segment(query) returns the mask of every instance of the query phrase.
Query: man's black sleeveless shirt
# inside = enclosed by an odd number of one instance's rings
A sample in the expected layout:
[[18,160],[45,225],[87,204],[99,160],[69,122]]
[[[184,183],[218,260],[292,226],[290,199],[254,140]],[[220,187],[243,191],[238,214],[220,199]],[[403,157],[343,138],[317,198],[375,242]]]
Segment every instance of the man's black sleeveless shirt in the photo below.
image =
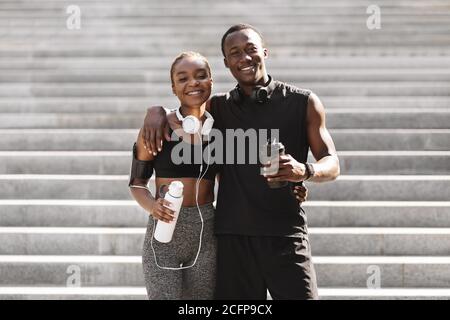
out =
[[[299,207],[298,203],[293,193],[293,183],[279,189],[269,189],[265,179],[260,173],[261,168],[259,162],[255,164],[238,164],[225,164],[222,168],[219,185],[215,219],[215,233],[220,234],[230,234],[254,236],[292,236],[306,233],[306,217],[303,209]],[[280,141],[285,147],[286,154],[291,154],[298,162],[306,162],[309,148],[306,127],[306,112],[310,91],[297,88],[284,83],[272,80],[269,100],[265,103],[261,104],[247,97],[240,100],[233,99],[230,93],[214,96],[211,101],[211,113],[215,120],[214,127],[222,132],[225,141],[225,129],[241,129],[245,131],[249,129],[278,129]],[[246,158],[248,161],[250,148],[247,141],[245,146]],[[227,151],[224,144],[224,155]],[[235,146],[235,159],[237,147]]]

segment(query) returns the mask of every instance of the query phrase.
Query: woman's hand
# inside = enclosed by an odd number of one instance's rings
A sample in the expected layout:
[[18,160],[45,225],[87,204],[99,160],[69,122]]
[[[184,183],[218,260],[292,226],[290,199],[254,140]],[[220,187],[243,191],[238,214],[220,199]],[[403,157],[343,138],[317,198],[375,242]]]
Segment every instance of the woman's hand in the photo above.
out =
[[163,221],[169,223],[174,220],[174,211],[168,208],[169,207],[171,206],[171,203],[162,198],[158,198],[154,203],[153,208],[151,214],[155,219]]
[[168,141],[170,141],[169,130],[167,119],[166,112],[164,108],[160,106],[149,107],[144,120],[144,124],[142,130],[142,135],[144,142],[146,150],[154,156],[161,150],[164,138]]

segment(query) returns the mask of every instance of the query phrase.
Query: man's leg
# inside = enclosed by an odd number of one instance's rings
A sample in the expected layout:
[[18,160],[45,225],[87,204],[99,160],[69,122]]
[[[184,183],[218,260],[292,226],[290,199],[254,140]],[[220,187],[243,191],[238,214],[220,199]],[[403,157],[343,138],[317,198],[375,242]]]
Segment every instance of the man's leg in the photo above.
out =
[[218,246],[217,257],[217,274],[216,299],[222,300],[245,299],[266,300],[266,287],[261,272],[261,267],[256,259],[256,256],[251,244],[250,237],[234,235],[217,235],[217,242]]
[[[311,251],[308,236],[302,237],[266,237],[267,242],[264,247],[262,245],[259,252],[266,257],[262,259],[264,267],[264,274],[268,289],[273,299],[303,300],[312,299],[318,299],[318,294],[316,276],[313,264],[311,258]],[[265,251],[262,250],[266,247]]]

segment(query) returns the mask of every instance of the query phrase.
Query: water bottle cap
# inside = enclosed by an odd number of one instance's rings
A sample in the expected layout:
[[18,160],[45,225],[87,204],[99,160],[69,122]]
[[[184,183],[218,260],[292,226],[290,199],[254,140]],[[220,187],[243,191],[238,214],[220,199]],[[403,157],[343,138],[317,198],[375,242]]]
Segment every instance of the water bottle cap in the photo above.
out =
[[184,186],[182,182],[180,181],[174,181],[169,185],[169,189],[168,191],[170,195],[177,198],[182,196],[183,194],[183,190]]

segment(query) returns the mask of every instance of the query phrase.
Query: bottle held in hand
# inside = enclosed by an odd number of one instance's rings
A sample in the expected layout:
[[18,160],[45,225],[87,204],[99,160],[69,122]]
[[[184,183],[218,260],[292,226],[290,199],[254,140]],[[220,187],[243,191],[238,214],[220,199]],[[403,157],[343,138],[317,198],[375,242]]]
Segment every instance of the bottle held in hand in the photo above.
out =
[[[263,164],[265,164],[270,160],[270,167],[264,167],[262,172],[266,175],[273,175],[278,173],[279,166],[277,162],[280,155],[285,155],[285,147],[281,142],[277,142],[275,138],[272,142],[268,141],[261,147],[260,154],[260,158]],[[271,189],[275,189],[284,187],[288,185],[288,181],[267,181],[268,185]]]
[[168,208],[174,211],[174,219],[169,223],[159,220],[157,222],[154,237],[157,241],[164,243],[168,243],[172,240],[178,217],[182,205],[183,199],[183,183],[180,181],[173,181],[169,186],[168,191],[165,195],[164,199],[172,204],[172,206]]

